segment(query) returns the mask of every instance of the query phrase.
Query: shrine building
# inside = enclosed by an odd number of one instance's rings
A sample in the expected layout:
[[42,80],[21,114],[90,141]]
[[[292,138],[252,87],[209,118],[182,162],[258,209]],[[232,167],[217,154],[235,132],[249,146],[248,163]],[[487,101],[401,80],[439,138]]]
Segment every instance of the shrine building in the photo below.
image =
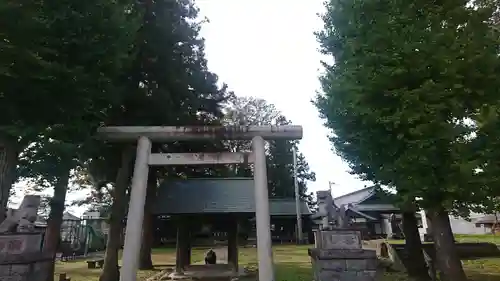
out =
[[[177,244],[177,265],[179,269],[190,265],[190,247],[199,246],[227,245],[228,253],[228,262],[234,270],[238,270],[238,245],[254,244],[256,239],[255,222],[255,199],[253,179],[245,178],[222,179],[197,179],[166,181],[160,185],[152,211],[155,218],[153,222],[155,240],[153,245],[157,246]],[[281,199],[270,199],[271,235],[274,243],[296,243],[296,204],[294,198],[283,198]],[[313,239],[312,229],[311,212],[306,202],[301,202],[300,207],[305,240]]]

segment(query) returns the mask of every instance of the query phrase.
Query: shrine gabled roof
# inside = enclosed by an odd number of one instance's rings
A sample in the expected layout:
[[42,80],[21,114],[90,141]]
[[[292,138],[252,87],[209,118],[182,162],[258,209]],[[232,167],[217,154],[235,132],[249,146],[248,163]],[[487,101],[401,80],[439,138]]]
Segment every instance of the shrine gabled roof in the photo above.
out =
[[333,199],[336,205],[341,206],[339,205],[356,204],[360,203],[363,201],[369,198],[375,192],[374,187],[368,187],[363,189],[359,190],[337,197]]
[[390,198],[391,195],[382,191],[378,191],[375,187],[368,187],[339,197],[333,199],[335,204],[338,206],[343,205],[349,205],[354,206],[359,211],[380,211],[384,212],[391,211],[396,211],[400,210],[392,202]]
[[364,218],[370,221],[376,221],[377,219],[361,211],[354,207],[348,207],[347,210],[352,212],[359,216]]
[[[196,179],[167,181],[162,183],[159,188],[153,208],[153,214],[200,214],[251,213],[255,213],[254,183],[253,179],[245,178],[232,178],[230,179]],[[270,211],[271,215],[279,216],[296,215],[295,198],[287,198],[285,199],[270,199]],[[301,214],[310,216],[311,212],[306,202],[301,202]]]

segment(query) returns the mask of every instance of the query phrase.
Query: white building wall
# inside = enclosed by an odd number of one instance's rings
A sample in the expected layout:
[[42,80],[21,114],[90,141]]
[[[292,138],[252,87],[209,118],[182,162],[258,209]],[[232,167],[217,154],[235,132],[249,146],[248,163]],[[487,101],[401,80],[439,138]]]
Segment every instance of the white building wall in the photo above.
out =
[[391,237],[393,233],[392,226],[388,218],[384,217],[383,216],[382,222],[382,226],[384,234],[387,234],[387,237]]
[[475,218],[481,217],[484,215],[480,214],[471,214],[471,217],[472,221],[468,221],[462,218],[450,216],[450,222],[452,230],[454,234],[486,234],[490,232],[490,230],[481,225],[478,228],[474,222],[473,222]]
[[[450,223],[452,230],[454,234],[465,234],[474,235],[487,234],[491,233],[491,229],[487,228],[482,225],[481,224],[478,228],[474,222],[474,219],[484,216],[483,214],[475,213],[471,213],[470,218],[473,221],[468,221],[462,218],[458,217],[450,216]],[[422,219],[422,223],[423,227],[419,229],[421,237],[425,234],[428,226],[425,213],[424,211],[421,211]]]

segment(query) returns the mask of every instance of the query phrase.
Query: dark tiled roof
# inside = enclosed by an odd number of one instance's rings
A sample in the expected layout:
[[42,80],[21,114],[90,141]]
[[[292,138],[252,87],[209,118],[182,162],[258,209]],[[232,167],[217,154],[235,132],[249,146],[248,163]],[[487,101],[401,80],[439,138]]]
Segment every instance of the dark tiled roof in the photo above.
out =
[[349,210],[362,217],[368,220],[373,221],[377,221],[377,219],[367,214],[360,211],[354,207],[348,207],[347,210]]
[[[214,213],[255,213],[254,186],[254,179],[242,178],[237,179],[197,179],[173,181],[164,182],[160,185],[158,194],[153,209],[153,213],[158,214],[185,214]],[[271,215],[295,215],[295,200],[291,198],[289,199],[276,199],[270,200],[270,211]],[[311,214],[310,210],[305,202],[301,202],[301,214]]]
[[479,224],[493,224],[497,221],[495,215],[489,214],[491,215],[485,215],[474,220],[473,221],[474,223]]
[[362,189],[334,198],[333,199],[336,205],[341,206],[339,205],[356,204],[366,199],[371,196],[374,192],[374,188],[372,187],[369,187]]
[[359,211],[382,211],[380,212],[389,211],[399,211],[399,208],[395,206],[391,203],[385,202],[384,198],[381,196],[382,192],[377,190],[373,187],[368,187],[363,189],[355,191],[351,193],[343,195],[333,199],[335,204],[338,206],[343,205],[347,205],[351,204],[353,206]]
[[356,209],[360,210],[361,211],[399,211],[400,209],[395,206],[391,204],[357,204],[359,205],[354,205]]

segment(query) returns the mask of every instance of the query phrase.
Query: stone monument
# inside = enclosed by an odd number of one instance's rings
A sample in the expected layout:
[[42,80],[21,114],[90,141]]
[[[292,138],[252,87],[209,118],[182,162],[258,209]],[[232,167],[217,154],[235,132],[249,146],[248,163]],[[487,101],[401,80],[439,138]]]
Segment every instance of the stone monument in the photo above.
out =
[[377,259],[375,250],[366,250],[362,249],[362,245],[361,230],[347,228],[348,221],[345,207],[341,207],[334,211],[335,206],[333,200],[329,191],[318,191],[317,195],[320,214],[323,218],[323,222],[329,221],[328,225],[323,224],[321,228],[315,232],[315,248],[309,249],[309,255],[311,258],[315,281],[374,281],[376,276]]
[[312,216],[313,219],[317,218],[321,218],[322,223],[320,226],[321,229],[330,229],[331,225],[336,223],[335,218],[337,215],[332,197],[330,191],[317,191],[318,212]]
[[37,217],[37,213],[40,202],[40,196],[29,195],[24,197],[19,210],[9,210],[7,217],[0,225],[0,280],[17,281],[37,281],[46,276],[45,271],[48,267],[47,265],[54,262],[52,255],[45,255],[41,250],[43,233],[34,231],[34,223]]

